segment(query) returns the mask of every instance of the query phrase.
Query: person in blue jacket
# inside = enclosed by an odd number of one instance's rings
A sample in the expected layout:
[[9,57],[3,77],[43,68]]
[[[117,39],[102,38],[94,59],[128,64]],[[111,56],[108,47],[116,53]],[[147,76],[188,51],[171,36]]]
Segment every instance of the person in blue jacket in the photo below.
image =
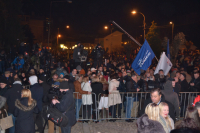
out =
[[22,69],[25,62],[24,63],[23,55],[19,55],[21,56],[15,58],[12,64],[14,64],[16,70]]

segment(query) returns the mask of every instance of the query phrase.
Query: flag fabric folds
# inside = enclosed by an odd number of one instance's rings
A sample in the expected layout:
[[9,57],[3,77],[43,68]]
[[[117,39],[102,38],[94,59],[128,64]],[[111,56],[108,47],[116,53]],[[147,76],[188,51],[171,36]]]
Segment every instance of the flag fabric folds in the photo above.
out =
[[141,69],[143,70],[147,70],[147,69],[151,64],[152,60],[155,56],[155,55],[148,43],[146,39],[145,40],[145,41],[137,55],[132,64],[132,67],[137,74],[140,75],[140,71]]
[[165,77],[167,75],[170,70],[172,66],[172,63],[171,62],[166,55],[165,52],[163,52],[157,66],[155,71],[154,74],[154,75],[160,72],[158,71],[161,69],[162,69],[164,73]]
[[168,38],[167,47],[167,56],[170,61],[170,55],[169,44],[169,40]]

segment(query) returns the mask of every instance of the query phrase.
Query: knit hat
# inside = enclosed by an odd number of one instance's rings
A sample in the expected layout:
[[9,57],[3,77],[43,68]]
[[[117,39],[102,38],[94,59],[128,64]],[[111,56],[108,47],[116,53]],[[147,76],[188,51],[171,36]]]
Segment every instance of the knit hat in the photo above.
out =
[[59,75],[59,76],[63,75],[64,77],[64,73],[62,71]]
[[79,64],[76,68],[78,71],[83,69],[81,67]]
[[33,75],[34,76],[30,76],[29,79],[31,85],[33,85],[37,83],[39,82],[37,82],[38,80],[37,76]]
[[0,84],[1,83],[7,84],[7,82],[6,78],[1,78],[0,80]]
[[59,88],[62,89],[69,89],[69,86],[67,81],[62,81],[60,84]]

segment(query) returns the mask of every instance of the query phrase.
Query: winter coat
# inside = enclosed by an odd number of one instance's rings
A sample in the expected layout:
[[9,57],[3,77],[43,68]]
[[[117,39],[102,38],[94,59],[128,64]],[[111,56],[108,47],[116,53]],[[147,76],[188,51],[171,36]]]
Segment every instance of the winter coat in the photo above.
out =
[[7,98],[8,112],[12,114],[14,113],[15,106],[15,102],[16,100],[21,98],[21,92],[23,89],[23,88],[21,84],[21,82],[19,82],[15,81],[12,87],[13,88],[11,88],[6,92],[5,97]]
[[76,92],[78,93],[74,93],[76,99],[82,99],[82,94],[88,94],[88,91],[83,91],[81,88],[81,84],[77,79],[74,83],[75,92]]
[[172,82],[168,80],[164,85],[164,90],[161,91],[164,96],[165,96],[165,100],[166,100],[172,104],[175,108],[176,114],[176,116],[179,116],[180,115],[179,110],[179,102],[178,95],[174,92],[173,91]]
[[39,84],[42,86],[43,90],[43,96],[42,100],[44,105],[46,105],[50,103],[50,99],[48,98],[49,88],[50,90],[50,85],[45,82],[47,81],[43,81],[43,83]]
[[[93,94],[92,95],[92,102],[93,100],[92,108],[95,109],[99,106],[97,106],[97,101],[100,101],[100,94],[103,94],[103,84],[99,82],[93,82],[92,84],[91,82],[92,93],[95,93]],[[96,94],[96,98],[95,96]]]
[[4,96],[8,90],[7,84],[4,88],[0,88],[0,96]]
[[108,97],[109,102],[108,103],[109,107],[114,105],[122,103],[121,98],[119,91],[114,88],[120,87],[119,86],[119,81],[115,80],[117,79],[112,79],[109,83],[109,93],[110,93]]
[[41,86],[37,83],[35,83],[35,84],[31,86],[30,90],[32,94],[32,98],[36,100],[37,102],[37,106],[40,112],[42,109],[42,105],[43,105],[42,101],[43,97],[43,90],[42,86]]
[[187,81],[186,80],[185,78],[184,80],[180,82],[181,86],[181,92],[189,92],[189,85]]
[[138,133],[166,133],[162,125],[158,121],[150,120],[146,114],[143,115],[139,118],[137,119]]
[[[61,101],[60,99],[60,103],[58,103],[55,105],[57,109],[63,113],[67,110],[68,110],[65,114],[68,118],[69,121],[68,122],[69,126],[73,126],[76,122],[75,111],[75,104],[72,91],[70,89],[69,91],[65,91],[67,92],[63,95]],[[70,108],[68,111],[69,106]]]
[[[15,69],[19,70],[19,69],[23,68],[24,63],[25,63],[23,58],[21,59],[20,60],[19,57],[16,57],[13,62],[13,64],[21,64],[19,65],[15,65]],[[19,59],[19,62],[17,60]]]
[[190,84],[191,83],[194,83],[194,86],[190,86],[189,90],[191,91],[189,92],[200,92],[200,77],[199,77],[196,79],[191,80]]
[[16,118],[15,127],[15,133],[35,133],[35,128],[34,117],[34,113],[37,113],[38,112],[37,103],[34,99],[32,103],[29,107],[28,104],[28,98],[21,98],[21,100],[18,100],[18,98],[15,102],[15,107],[14,116],[18,118]]
[[176,92],[179,97],[179,93],[181,89],[181,86],[179,82],[177,82],[176,84],[175,82],[175,87],[173,87],[174,92]]
[[[162,94],[160,103],[163,102],[167,103],[169,107],[169,114],[171,118],[175,121],[175,109],[173,105],[169,102],[165,100],[165,96],[163,95]],[[145,109],[148,104],[151,103],[152,103],[152,102],[151,98],[147,99],[146,99],[142,108],[139,112],[139,116],[141,116],[145,113]]]
[[[83,94],[82,97],[82,104],[85,105],[91,105],[93,103],[92,100],[92,94]],[[84,81],[82,84],[81,82],[81,87],[83,91],[93,92],[92,91],[92,89],[89,82],[85,83]]]
[[[167,121],[165,120],[165,118],[162,117],[161,115],[159,116],[159,120],[158,120],[161,124],[162,125],[166,133],[170,133],[170,131],[174,129],[174,122],[170,116],[168,116],[169,117],[170,123],[171,125],[168,125]],[[170,127],[171,126],[171,128]],[[171,129],[172,128],[172,129]]]
[[[126,88],[126,92],[137,92],[137,88],[139,88],[137,84],[132,78],[128,76],[126,79],[126,83],[125,84]],[[134,94],[128,94],[129,97],[134,97],[137,95],[133,93]]]

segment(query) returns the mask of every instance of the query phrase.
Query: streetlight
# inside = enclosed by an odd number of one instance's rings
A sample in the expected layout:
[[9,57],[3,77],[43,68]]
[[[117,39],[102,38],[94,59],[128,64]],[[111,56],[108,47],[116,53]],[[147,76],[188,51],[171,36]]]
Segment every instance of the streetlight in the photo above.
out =
[[61,36],[59,33],[57,36],[57,46],[58,44],[58,38],[62,37]]
[[65,27],[68,29],[71,27],[68,25]]
[[49,24],[48,37],[48,48],[49,46],[50,35],[50,31],[51,17],[51,11],[52,3],[65,2],[72,3],[72,0],[68,0],[66,1],[51,1],[50,6],[50,16],[48,24]]
[[174,28],[174,24],[171,20],[170,24],[172,25],[172,45],[173,43],[173,32]]
[[107,30],[109,28],[106,26],[103,28]]
[[145,19],[145,15],[143,13],[139,12],[136,12],[135,10],[130,13],[134,14],[139,13],[144,17],[143,23],[144,27],[143,31],[144,29],[144,42],[145,40],[145,24],[146,26]]

